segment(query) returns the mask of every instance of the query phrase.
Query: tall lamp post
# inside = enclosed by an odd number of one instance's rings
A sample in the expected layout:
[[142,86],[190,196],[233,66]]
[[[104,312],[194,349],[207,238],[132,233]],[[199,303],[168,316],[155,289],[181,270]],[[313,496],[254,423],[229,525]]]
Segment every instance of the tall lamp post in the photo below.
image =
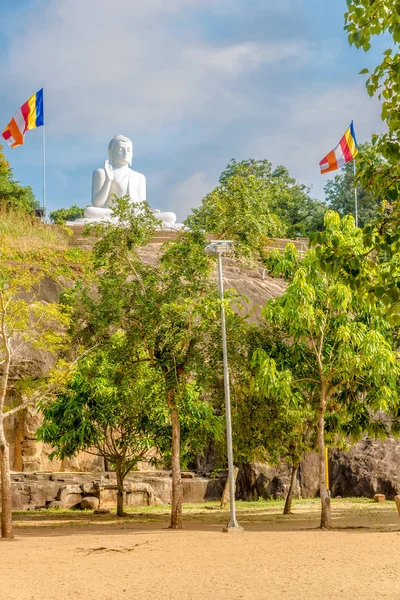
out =
[[216,254],[218,258],[218,268],[219,290],[221,305],[222,341],[223,353],[225,404],[228,465],[228,476],[230,492],[230,519],[228,524],[224,531],[229,532],[238,532],[244,530],[239,525],[236,518],[235,499],[235,485],[233,455],[230,392],[229,376],[225,319],[223,282],[222,269],[222,255],[228,253],[233,242],[230,240],[216,240],[209,243],[205,249],[206,253],[212,254]]

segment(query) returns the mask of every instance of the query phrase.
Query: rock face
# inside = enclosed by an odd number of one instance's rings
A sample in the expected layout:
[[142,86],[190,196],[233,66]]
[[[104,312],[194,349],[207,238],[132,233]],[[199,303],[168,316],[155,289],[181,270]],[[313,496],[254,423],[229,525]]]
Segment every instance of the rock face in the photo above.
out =
[[388,438],[384,441],[374,441],[367,438],[355,445],[347,452],[335,450],[329,452],[330,485],[332,496],[359,496],[372,497],[376,494],[384,494],[388,500],[393,500],[396,495],[400,493],[400,442],[392,438]]
[[[238,475],[236,489],[236,494],[237,498],[248,501],[258,500],[259,498],[268,499],[281,499],[286,498],[290,484],[291,470],[289,466],[284,463],[278,466],[271,466],[261,463],[255,463],[251,465],[245,464],[241,465]],[[318,489],[318,460],[316,454],[308,454],[304,458],[298,469],[296,485],[294,492],[294,498],[307,498],[314,497]]]
[[[117,504],[117,489],[115,473],[90,473],[13,473],[12,478],[13,510],[32,510],[44,508],[57,509],[79,509],[104,510],[115,508]],[[161,505],[171,503],[172,489],[172,479],[168,471],[156,471],[154,472],[135,472],[126,478],[124,486],[124,504],[131,507]],[[193,472],[192,477],[183,480],[183,499],[185,503],[194,503],[209,500],[219,500],[222,494],[224,479],[212,479],[196,476]]]

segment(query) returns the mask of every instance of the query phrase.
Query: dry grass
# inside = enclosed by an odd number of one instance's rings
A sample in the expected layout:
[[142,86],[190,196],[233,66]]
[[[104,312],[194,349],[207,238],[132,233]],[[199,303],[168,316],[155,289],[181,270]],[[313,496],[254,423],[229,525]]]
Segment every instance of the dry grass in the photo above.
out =
[[[18,511],[14,513],[14,523],[17,530],[40,528],[100,527],[129,526],[133,523],[151,524],[166,527],[169,521],[170,506],[159,506],[126,508],[126,517],[118,518],[113,510],[108,514],[94,515],[93,511],[69,510]],[[283,515],[284,500],[248,502],[238,501],[236,505],[238,521],[246,527],[260,527],[264,530],[284,531],[317,528],[319,523],[320,505],[319,499],[294,500],[291,515]],[[332,510],[333,528],[377,530],[397,528],[399,524],[394,502],[377,503],[367,498],[346,498],[342,499],[332,499]],[[184,521],[198,527],[213,527],[229,522],[229,509],[221,509],[217,501],[198,504],[184,504]]]
[[14,249],[22,251],[33,250],[44,246],[51,247],[55,249],[62,249],[68,247],[68,230],[59,226],[49,225],[42,223],[39,220],[17,212],[0,210],[0,239],[3,244],[11,244]]

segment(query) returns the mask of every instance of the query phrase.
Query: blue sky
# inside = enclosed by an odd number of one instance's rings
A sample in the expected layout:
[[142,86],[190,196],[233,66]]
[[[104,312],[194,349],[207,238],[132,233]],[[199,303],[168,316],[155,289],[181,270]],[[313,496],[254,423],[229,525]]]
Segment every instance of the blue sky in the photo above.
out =
[[[134,169],[147,175],[148,201],[153,208],[176,211],[180,220],[216,185],[219,175],[231,158],[268,158],[274,165],[284,164],[295,178],[311,187],[313,196],[321,199],[327,178],[319,174],[318,161],[336,144],[353,118],[359,142],[382,130],[378,103],[367,96],[360,69],[377,64],[386,40],[378,40],[368,54],[349,47],[343,27],[344,0],[173,0],[49,0],[2,0],[0,28],[0,79],[7,84],[0,87],[0,126],[1,130],[25,100],[43,86],[45,95],[48,211],[77,204],[83,207],[90,203],[91,172],[104,163],[110,138],[119,132],[134,141]],[[4,150],[18,180],[32,187],[39,200],[42,193],[41,130],[28,131],[24,146]]]

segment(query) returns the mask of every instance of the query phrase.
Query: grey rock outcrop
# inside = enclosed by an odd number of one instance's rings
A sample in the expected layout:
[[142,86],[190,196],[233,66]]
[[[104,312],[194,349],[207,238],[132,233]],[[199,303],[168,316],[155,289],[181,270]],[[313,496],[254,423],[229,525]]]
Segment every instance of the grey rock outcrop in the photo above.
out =
[[400,442],[390,437],[384,441],[376,441],[366,438],[356,444],[347,452],[335,450],[329,450],[330,485],[332,496],[363,496],[372,498],[376,494],[384,494],[387,499],[393,500],[396,495],[400,493]]
[[[13,473],[12,478],[13,510],[31,510],[44,508],[105,510],[115,508],[117,504],[117,489],[115,473],[70,473],[64,477],[60,474],[42,473]],[[156,471],[152,472],[135,472],[126,478],[124,485],[124,504],[129,507],[162,505],[171,503],[172,481],[169,471]],[[194,502],[202,502],[208,500],[217,500],[221,497],[223,486],[223,480],[196,476],[193,472],[193,477],[183,480],[183,499],[185,503]]]
[[[237,480],[236,493],[237,498],[249,501],[261,499],[282,499],[286,497],[290,485],[291,469],[287,464],[283,463],[277,466],[271,466],[261,463],[254,463],[252,464],[242,464],[240,468]],[[295,498],[307,498],[314,497],[318,489],[318,457],[311,453],[306,455],[300,465],[298,470],[294,495]]]
[[98,498],[94,496],[89,496],[82,498],[80,506],[82,510],[96,510],[99,508],[99,504],[100,502]]

